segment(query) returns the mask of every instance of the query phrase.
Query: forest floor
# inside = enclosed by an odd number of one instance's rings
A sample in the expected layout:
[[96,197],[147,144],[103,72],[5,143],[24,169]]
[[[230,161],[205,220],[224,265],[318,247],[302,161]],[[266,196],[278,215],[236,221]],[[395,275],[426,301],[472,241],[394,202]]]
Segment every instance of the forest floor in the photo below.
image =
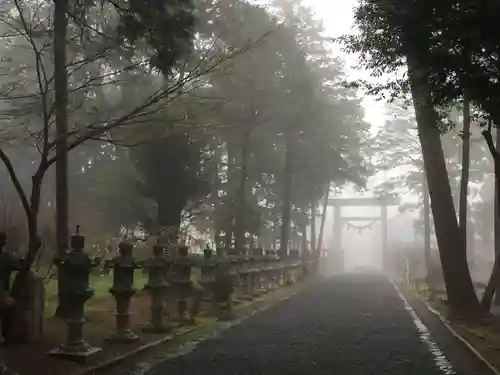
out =
[[[189,337],[206,334],[206,332],[216,328],[218,324],[217,320],[208,312],[208,305],[200,314],[195,325],[181,327],[177,325],[170,334],[147,334],[142,332],[142,326],[150,320],[150,301],[147,293],[141,292],[132,299],[130,310],[132,314],[130,318],[131,330],[140,335],[140,339],[134,342],[123,344],[112,343],[105,340],[115,326],[115,301],[102,292],[109,287],[104,277],[100,277],[100,281],[93,284],[96,290],[96,298],[91,299],[86,305],[85,312],[87,321],[84,327],[84,337],[90,344],[101,348],[102,350],[88,359],[86,363],[76,363],[61,358],[48,355],[49,351],[58,347],[64,342],[66,330],[65,323],[47,313],[44,325],[44,340],[10,348],[0,346],[0,359],[11,369],[22,375],[61,375],[80,374],[110,360],[136,352],[142,348],[169,341],[171,339],[182,340],[183,336],[189,333]],[[235,312],[237,316],[249,314],[263,304],[271,304],[297,292],[303,287],[305,283],[299,283],[292,286],[281,288],[263,295],[250,302],[241,302],[235,305]],[[49,309],[54,304],[50,299],[50,288],[47,288]],[[100,283],[107,287],[98,287]],[[175,306],[172,300],[169,306]]]
[[[424,281],[412,284],[411,289],[431,307],[434,311],[438,313],[444,321],[464,339],[490,364],[500,373],[500,318],[497,314],[486,319],[472,320],[459,319],[452,316],[449,311],[446,301],[446,294],[443,287],[432,293]],[[483,290],[475,290],[480,296]],[[493,310],[499,310],[494,305]]]

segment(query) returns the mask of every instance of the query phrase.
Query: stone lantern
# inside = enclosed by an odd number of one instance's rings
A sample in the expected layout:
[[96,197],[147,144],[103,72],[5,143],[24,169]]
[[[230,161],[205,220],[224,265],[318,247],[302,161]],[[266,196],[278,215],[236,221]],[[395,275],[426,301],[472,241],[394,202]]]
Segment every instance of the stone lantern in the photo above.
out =
[[187,312],[188,300],[191,294],[192,287],[191,276],[191,263],[187,257],[190,249],[186,246],[181,246],[177,248],[177,256],[174,260],[171,277],[171,283],[175,291],[175,294],[177,298],[177,303],[178,317],[180,324],[187,323],[192,323],[192,318],[187,316]]
[[[241,269],[242,261],[241,250],[234,248],[228,248],[227,251],[227,260],[229,261],[230,271],[233,280],[232,282],[235,289],[235,298],[242,297],[242,282],[240,273]],[[241,302],[235,299],[234,302],[238,303]]]
[[153,248],[153,258],[146,261],[143,265],[144,268],[148,270],[148,281],[144,289],[149,292],[151,299],[151,322],[142,329],[146,332],[153,333],[166,333],[170,331],[170,328],[163,324],[164,306],[164,298],[169,285],[166,279],[168,270],[170,266],[170,262],[165,255],[164,247],[160,245],[155,245]]
[[302,268],[302,262],[300,256],[300,251],[297,249],[291,249],[290,251],[290,255],[291,263],[290,265],[292,272],[291,282],[294,283],[300,278],[300,276]]
[[[4,251],[4,247],[7,242],[7,238],[6,233],[0,231],[0,309],[0,316],[2,320],[1,334],[4,338],[7,344],[11,341],[15,341],[14,335],[10,333],[8,318],[5,317],[9,313],[14,301],[10,296],[11,288],[10,284],[13,272],[18,271],[22,268],[23,262],[19,259]],[[2,326],[5,322],[5,327]]]
[[217,313],[219,320],[230,320],[233,316],[232,302],[233,284],[233,278],[230,271],[230,263],[226,260],[218,262],[216,269],[214,281],[214,300],[216,305]]
[[262,254],[261,249],[252,249],[248,260],[249,264],[248,266],[247,289],[247,295],[251,295],[253,299],[253,297],[258,297],[259,293],[260,285],[260,274],[262,270]]
[[201,265],[201,278],[200,283],[203,288],[204,298],[202,299],[206,302],[214,303],[214,285],[217,263],[216,259],[214,259],[214,252],[207,247],[204,251],[204,257],[203,262]]
[[140,264],[133,259],[133,244],[128,242],[123,241],[118,246],[119,255],[111,260],[106,262],[106,269],[113,268],[113,284],[109,291],[115,299],[116,303],[116,328],[108,338],[111,341],[125,342],[137,340],[140,337],[130,330],[129,318],[130,314],[129,310],[131,299],[137,291],[134,287],[134,279],[135,269],[140,268]]
[[61,257],[57,257],[53,260],[58,268],[59,274],[67,281],[60,286],[59,297],[64,308],[64,318],[67,328],[66,342],[60,347],[49,352],[49,354],[64,356],[75,359],[84,358],[101,350],[100,348],[94,348],[90,344],[83,340],[83,333],[82,331],[85,320],[84,315],[84,304],[93,296],[94,292],[89,283],[89,278],[91,269],[99,265],[102,260],[99,258],[91,259],[88,254],[84,252],[85,242],[85,237],[79,234],[79,226],[76,226],[76,233],[71,238],[71,250]]
[[272,250],[266,250],[267,265],[266,272],[267,276],[266,279],[269,286],[269,289],[273,290],[277,288],[279,283],[278,284],[279,274],[279,266],[278,261],[279,259],[276,250],[270,249]]
[[250,257],[246,253],[241,256],[239,270],[240,288],[241,286],[242,294],[240,297],[244,300],[249,301],[253,300],[253,295],[251,289],[252,270]]
[[265,283],[266,263],[266,259],[264,255],[264,252],[262,248],[256,248],[252,250],[252,257],[254,261],[255,273],[255,283],[257,287],[257,294],[267,293],[267,289]]

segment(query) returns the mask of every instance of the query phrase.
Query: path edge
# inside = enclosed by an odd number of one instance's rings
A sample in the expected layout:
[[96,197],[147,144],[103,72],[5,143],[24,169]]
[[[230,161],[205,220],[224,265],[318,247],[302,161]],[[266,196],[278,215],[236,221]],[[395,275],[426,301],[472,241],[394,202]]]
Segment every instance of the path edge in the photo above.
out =
[[141,346],[123,354],[110,358],[104,361],[94,365],[71,373],[71,375],[89,375],[93,373],[118,364],[124,361],[140,354],[148,350],[164,344],[176,338],[181,337],[204,327],[204,324],[199,324],[181,332],[176,333],[167,335],[159,339],[145,344]]
[[[150,350],[162,345],[200,329],[206,325],[204,324],[199,324],[177,333],[167,335],[155,341],[150,342],[128,352],[108,359],[100,363],[75,371],[70,373],[70,375],[92,375],[96,372],[101,371],[107,368],[118,365],[123,362]],[[246,320],[253,316],[269,309],[295,296],[300,293],[312,283],[314,283],[315,279],[311,279],[289,294],[281,297],[260,307],[255,308],[250,312],[234,319],[234,320],[221,325],[216,331],[216,333],[220,333],[242,323]]]
[[[431,306],[427,301],[411,291],[408,291],[419,299],[431,313],[438,317],[441,322],[450,333],[458,340],[478,359],[485,364],[494,375],[500,375],[500,371],[496,368],[476,349],[474,347],[471,343],[460,334],[451,326],[449,321],[438,311]],[[399,289],[398,284],[392,276],[386,274],[386,276],[395,287]],[[406,283],[401,279],[398,280],[406,286]],[[407,302],[411,305],[410,301]]]

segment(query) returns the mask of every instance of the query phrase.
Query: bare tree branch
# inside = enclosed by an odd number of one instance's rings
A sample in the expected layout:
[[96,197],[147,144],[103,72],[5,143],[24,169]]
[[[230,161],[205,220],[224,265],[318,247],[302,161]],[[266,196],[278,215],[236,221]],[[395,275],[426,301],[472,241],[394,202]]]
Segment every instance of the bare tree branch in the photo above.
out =
[[31,215],[31,210],[29,202],[24,190],[20,182],[10,159],[2,149],[0,149],[0,159],[4,164],[7,170],[13,184],[21,200],[22,205],[27,215]]

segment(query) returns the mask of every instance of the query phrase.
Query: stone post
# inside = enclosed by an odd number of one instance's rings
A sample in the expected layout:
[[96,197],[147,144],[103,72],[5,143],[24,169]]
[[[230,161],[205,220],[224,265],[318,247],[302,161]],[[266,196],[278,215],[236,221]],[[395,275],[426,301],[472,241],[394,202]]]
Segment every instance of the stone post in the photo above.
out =
[[234,303],[239,303],[238,297],[239,299],[242,295],[241,291],[242,285],[240,274],[240,265],[241,267],[240,258],[240,250],[233,248],[228,248],[226,251],[228,261],[230,266],[230,273],[232,277],[232,283],[234,287],[233,300]]
[[286,252],[281,249],[280,248],[277,252],[279,260],[280,265],[279,276],[279,285],[282,286],[286,284],[287,284],[287,272],[288,256]]
[[251,277],[252,279],[251,260],[246,254],[241,256],[239,271],[241,287],[241,297],[243,300],[250,301],[254,298],[251,290],[251,281],[252,283]]
[[256,272],[255,271],[256,280],[255,280],[257,288],[257,293],[262,294],[267,292],[266,283],[266,258],[264,254],[263,249],[259,248],[255,249],[252,249],[252,256],[254,260]]
[[266,250],[267,262],[267,266],[268,280],[269,288],[272,290],[276,289],[279,285],[278,281],[279,277],[279,258],[276,250],[272,249]]
[[177,317],[181,325],[188,323],[194,323],[194,319],[192,316],[188,316],[188,300],[191,294],[192,289],[191,274],[191,263],[187,257],[190,249],[186,246],[177,247],[177,255],[173,264],[171,283],[174,289],[177,301]]
[[214,299],[216,306],[219,320],[230,320],[233,316],[232,302],[233,284],[233,278],[230,272],[230,263],[226,260],[222,260],[217,265],[214,283]]
[[83,326],[85,322],[84,313],[84,304],[93,296],[94,292],[89,283],[89,278],[91,269],[99,265],[101,261],[100,258],[91,259],[84,251],[85,243],[85,237],[79,234],[79,225],[76,229],[76,234],[71,237],[71,250],[67,253],[60,257],[56,257],[54,260],[60,274],[67,283],[61,284],[61,290],[59,290],[59,295],[64,308],[64,319],[67,327],[66,336],[66,342],[60,347],[49,352],[49,354],[61,356],[76,360],[81,360],[101,350],[102,349],[93,347],[83,339]]
[[291,280],[290,280],[292,284],[298,281],[299,277],[300,279],[299,273],[302,266],[302,263],[300,257],[300,253],[298,249],[291,249],[290,252],[290,256],[291,262],[290,266],[291,270]]
[[257,288],[257,274],[256,263],[252,255],[251,254],[247,261],[248,263],[248,269],[247,286],[246,295],[247,295],[252,299],[258,295]]
[[204,250],[204,258],[203,262],[201,266],[201,278],[200,283],[203,288],[203,301],[208,302],[213,305],[214,303],[214,286],[216,270],[216,266],[217,264],[212,250],[208,248]]
[[113,268],[113,284],[109,291],[115,299],[116,303],[116,328],[107,339],[111,341],[120,342],[128,342],[137,340],[140,337],[130,330],[129,315],[130,301],[137,291],[134,287],[134,278],[135,270],[141,266],[135,261],[132,255],[133,251],[133,244],[124,241],[119,244],[119,255],[111,260],[106,262],[106,269]]
[[170,262],[166,257],[164,253],[164,247],[160,245],[155,245],[153,249],[153,257],[144,263],[143,267],[148,270],[148,282],[144,288],[149,292],[151,299],[151,320],[143,329],[144,332],[153,333],[168,333],[171,329],[171,327],[166,326],[163,321],[164,309],[164,302],[165,294],[169,286],[166,280],[167,274],[167,270],[170,266]]

